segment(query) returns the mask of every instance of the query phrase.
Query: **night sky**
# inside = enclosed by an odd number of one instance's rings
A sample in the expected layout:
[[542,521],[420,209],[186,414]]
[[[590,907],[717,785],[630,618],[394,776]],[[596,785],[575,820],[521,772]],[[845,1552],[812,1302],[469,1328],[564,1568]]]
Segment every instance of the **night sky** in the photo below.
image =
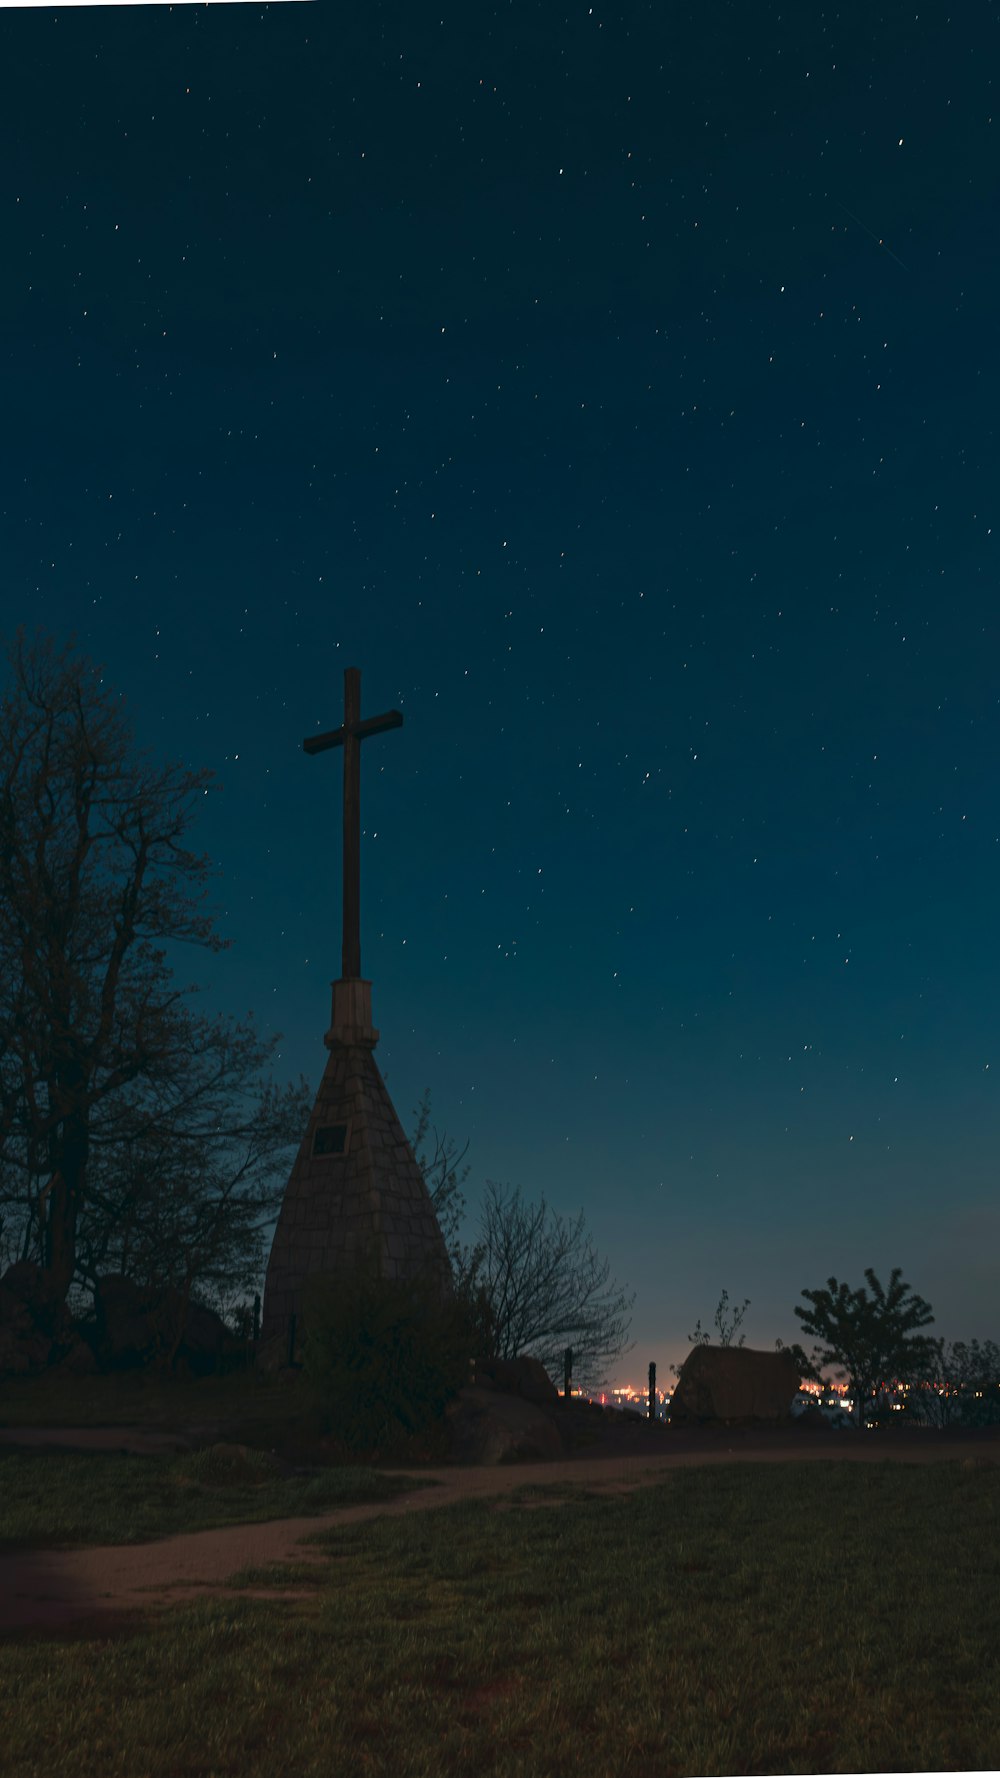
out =
[[727,1288],[750,1346],[797,1338],[801,1289],[901,1266],[946,1339],[996,1338],[998,970],[997,318],[1000,114],[996,9],[718,4],[315,4],[9,10],[0,14],[3,311],[2,633],[37,624],[98,662],[125,697],[140,748],[219,774],[189,837],[216,865],[210,894],[229,952],[170,954],[198,1007],[284,1032],[275,1079],[318,1082],[340,949],[341,753],[306,757],[301,740],[341,723],[344,667],[361,668],[363,716],[399,708],[405,725],[362,746],[362,969],[372,980],[379,1063],[406,1131],[426,1086],[436,1127],[467,1152],[468,1237],[488,1178],[577,1215],[634,1303],[631,1350],[610,1380],[664,1379]]

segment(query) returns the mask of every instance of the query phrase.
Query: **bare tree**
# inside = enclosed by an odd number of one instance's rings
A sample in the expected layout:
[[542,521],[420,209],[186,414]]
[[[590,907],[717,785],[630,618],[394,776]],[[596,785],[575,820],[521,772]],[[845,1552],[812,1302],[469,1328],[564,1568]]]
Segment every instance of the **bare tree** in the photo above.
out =
[[543,1198],[538,1206],[523,1203],[519,1188],[512,1193],[488,1180],[480,1221],[483,1253],[480,1276],[492,1310],[494,1329],[494,1357],[509,1358],[530,1353],[558,1376],[566,1346],[573,1347],[574,1369],[584,1386],[595,1387],[606,1381],[606,1365],[627,1350],[628,1322],[622,1318],[631,1304],[616,1287],[608,1288],[609,1263],[598,1258],[584,1232],[583,1212],[572,1224],[550,1211]]
[[[261,1046],[248,1026],[199,1019],[187,1006],[155,941],[185,942],[216,952],[228,946],[199,907],[209,866],[183,846],[184,834],[214,774],[170,765],[157,770],[135,754],[131,729],[95,667],[40,635],[28,644],[22,627],[7,652],[13,681],[0,706],[0,1199],[4,1239],[43,1264],[60,1301],[104,1266],[219,1282],[232,1259],[245,1271],[252,1221],[270,1201],[260,1179],[284,1147],[299,1140],[310,1105],[305,1081],[281,1095],[259,1084],[256,1110],[239,1103],[280,1038]],[[228,1172],[221,1151],[245,1150]]]
[[831,1276],[825,1289],[801,1291],[811,1304],[809,1309],[793,1308],[805,1331],[826,1344],[824,1348],[814,1347],[813,1355],[818,1364],[839,1365],[838,1376],[848,1376],[855,1401],[857,1427],[864,1427],[868,1405],[880,1385],[905,1376],[930,1354],[930,1340],[914,1331],[934,1321],[930,1306],[916,1294],[901,1279],[901,1268],[893,1269],[886,1292],[871,1267],[864,1272],[872,1291],[871,1300],[863,1287],[854,1292]]

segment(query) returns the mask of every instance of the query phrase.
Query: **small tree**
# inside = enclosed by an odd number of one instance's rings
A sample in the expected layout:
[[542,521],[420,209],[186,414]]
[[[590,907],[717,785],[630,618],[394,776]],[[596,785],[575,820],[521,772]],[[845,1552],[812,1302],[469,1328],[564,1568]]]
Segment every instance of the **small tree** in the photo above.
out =
[[488,1180],[481,1220],[483,1254],[478,1276],[489,1307],[493,1330],[493,1357],[512,1358],[528,1353],[539,1359],[553,1377],[559,1375],[566,1346],[572,1346],[576,1373],[589,1388],[604,1382],[608,1362],[625,1351],[628,1326],[625,1313],[635,1299],[608,1285],[609,1265],[594,1252],[581,1213],[574,1223],[550,1212],[543,1198],[538,1205],[524,1204],[519,1187],[513,1192]]
[[[741,1308],[733,1311],[732,1321],[727,1325],[726,1316],[729,1301],[727,1291],[723,1290],[715,1314],[715,1324],[719,1333],[719,1346],[726,1347],[731,1345],[735,1331],[741,1324],[746,1308],[750,1306],[750,1299],[745,1299]],[[689,1343],[696,1345],[711,1343],[711,1336],[702,1330],[699,1317],[694,1333],[688,1336]],[[670,1367],[675,1375],[680,1376],[682,1366],[674,1365]],[[744,1344],[745,1336],[741,1335],[737,1343],[741,1348]]]
[[870,1299],[864,1287],[854,1291],[831,1276],[825,1289],[801,1291],[812,1307],[793,1309],[805,1331],[826,1344],[825,1348],[813,1347],[818,1364],[839,1365],[837,1376],[848,1377],[854,1400],[858,1429],[865,1425],[867,1407],[879,1385],[904,1376],[930,1355],[931,1342],[914,1331],[934,1321],[930,1306],[901,1279],[901,1268],[892,1270],[888,1291],[884,1291],[872,1268],[864,1272],[873,1293]]
[[[573,1344],[576,1374],[593,1384],[595,1365],[622,1349],[624,1298],[603,1291],[610,1267],[597,1258],[583,1232],[583,1214],[573,1226],[551,1216],[543,1200],[539,1206],[524,1206],[519,1189],[511,1195],[489,1181],[480,1220],[481,1238],[471,1247],[458,1239],[467,1213],[462,1186],[470,1170],[457,1174],[469,1144],[460,1152],[430,1124],[430,1088],[413,1111],[416,1123],[411,1145],[426,1184],[449,1252],[456,1294],[466,1307],[477,1357],[514,1357],[529,1351],[558,1374],[566,1344]],[[433,1156],[424,1149],[429,1128],[434,1138]],[[547,1324],[565,1321],[567,1337]]]

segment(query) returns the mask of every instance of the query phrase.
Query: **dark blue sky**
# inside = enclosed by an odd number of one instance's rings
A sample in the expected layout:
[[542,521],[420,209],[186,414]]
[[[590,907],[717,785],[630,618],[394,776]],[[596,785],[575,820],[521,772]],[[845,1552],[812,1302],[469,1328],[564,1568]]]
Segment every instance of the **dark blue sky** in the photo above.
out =
[[437,1126],[468,1151],[470,1212],[489,1178],[577,1213],[637,1303],[619,1381],[666,1373],[728,1288],[751,1346],[797,1337],[800,1290],[900,1264],[946,1338],[997,1338],[998,679],[997,522],[998,31],[995,8],[776,8],[772,5],[337,5],[54,8],[0,14],[3,241],[3,631],[38,622],[98,660],[127,699],[141,745],[219,774],[192,838],[222,872],[212,888],[228,953],[179,957],[180,978],[204,983],[203,1005],[284,1032],[279,1077],[318,1080],[340,945],[340,756],[305,757],[301,739],[340,723],[344,666],[361,667],[364,715],[400,708],[405,728],[364,744],[361,956],[382,1038],[377,1055],[405,1127],[425,1086]]

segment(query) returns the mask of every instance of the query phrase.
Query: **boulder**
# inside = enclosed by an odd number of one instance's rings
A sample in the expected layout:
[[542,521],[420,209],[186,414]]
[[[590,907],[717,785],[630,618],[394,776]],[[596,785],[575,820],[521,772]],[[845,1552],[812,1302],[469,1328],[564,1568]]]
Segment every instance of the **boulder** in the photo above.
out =
[[[145,1292],[120,1276],[99,1280],[95,1298],[95,1317],[78,1324],[52,1284],[50,1274],[32,1261],[19,1261],[0,1278],[0,1375],[32,1375],[48,1369],[71,1375],[88,1375],[100,1368],[117,1369],[130,1368],[160,1360],[169,1352],[183,1299],[178,1291]],[[215,1369],[220,1354],[242,1347],[214,1312],[196,1303],[190,1303],[178,1359],[197,1375]]]
[[795,1365],[786,1352],[701,1344],[694,1347],[683,1365],[670,1402],[670,1425],[704,1425],[726,1423],[785,1422],[791,1420],[791,1405],[798,1392],[800,1379]]
[[0,1281],[0,1375],[25,1375],[43,1370],[73,1349],[76,1338],[70,1313],[52,1285],[50,1275],[33,1261],[22,1261],[10,1266]]
[[60,1294],[53,1285],[51,1274],[34,1262],[23,1260],[10,1266],[0,1281],[0,1289],[25,1305],[30,1311],[37,1326],[51,1338],[56,1338],[71,1326],[71,1317]]
[[166,1363],[183,1313],[183,1334],[177,1353],[178,1363],[196,1376],[214,1372],[223,1353],[243,1348],[216,1313],[202,1304],[189,1300],[185,1312],[182,1293],[174,1287],[146,1289],[119,1275],[98,1279],[95,1292],[97,1353],[103,1370],[125,1370]]
[[519,1396],[526,1401],[540,1405],[555,1403],[559,1400],[559,1393],[541,1362],[531,1356],[524,1356],[511,1360],[493,1359],[476,1361],[476,1385],[491,1387],[501,1393]]
[[14,1299],[5,1299],[0,1290],[0,1375],[20,1375],[44,1369],[47,1364],[52,1341],[37,1329],[27,1310]]
[[517,1395],[502,1393],[494,1388],[471,1387],[462,1388],[444,1410],[450,1433],[450,1461],[459,1464],[493,1465],[512,1462],[553,1460],[565,1456],[565,1448],[552,1412]]

